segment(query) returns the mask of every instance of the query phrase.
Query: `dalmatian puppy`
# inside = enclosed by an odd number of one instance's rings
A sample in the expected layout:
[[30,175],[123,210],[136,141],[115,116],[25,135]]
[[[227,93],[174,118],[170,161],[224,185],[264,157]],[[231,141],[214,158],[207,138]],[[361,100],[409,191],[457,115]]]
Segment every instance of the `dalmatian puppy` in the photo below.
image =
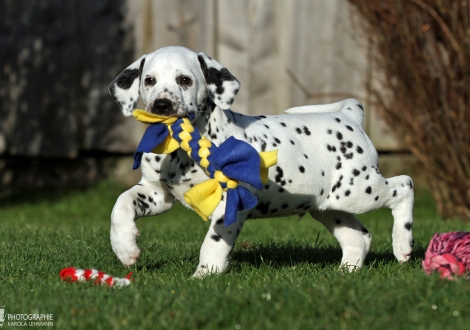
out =
[[[384,207],[391,208],[394,220],[392,234],[393,252],[399,263],[409,260],[414,242],[412,234],[414,193],[412,179],[406,175],[384,179],[378,169],[378,155],[372,143],[363,130],[364,111],[361,103],[354,99],[348,99],[334,104],[306,106],[288,109],[285,114],[266,116],[247,116],[229,110],[240,87],[238,80],[221,64],[203,53],[197,53],[182,47],[166,47],[141,57],[119,74],[109,87],[110,96],[120,105],[124,116],[130,116],[140,100],[148,113],[184,117],[191,113],[196,115],[193,125],[217,146],[231,136],[249,143],[258,151],[278,150],[278,163],[269,169],[269,181],[262,190],[251,189],[258,199],[258,205],[251,210],[238,212],[236,224],[224,226],[225,197],[212,215],[209,229],[200,250],[200,261],[193,276],[199,277],[227,270],[233,248],[246,219],[295,215],[303,216],[307,212],[323,224],[338,240],[342,250],[341,265],[353,270],[361,268],[369,250],[372,236],[354,215]],[[142,158],[142,180],[119,197],[112,211],[110,232],[112,248],[125,267],[135,264],[141,252],[137,244],[139,233],[136,223],[137,218],[161,214],[169,210],[176,200],[188,207],[182,195],[193,186],[208,179],[203,169],[189,158],[184,150],[180,149],[168,155],[145,153]]]

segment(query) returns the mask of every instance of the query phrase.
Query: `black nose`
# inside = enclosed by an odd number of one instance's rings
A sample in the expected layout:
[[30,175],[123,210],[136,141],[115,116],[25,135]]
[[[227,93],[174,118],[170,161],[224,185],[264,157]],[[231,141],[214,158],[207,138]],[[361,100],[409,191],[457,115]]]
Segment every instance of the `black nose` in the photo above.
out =
[[157,113],[163,114],[171,112],[172,104],[171,100],[165,99],[156,99],[153,104],[153,105],[152,109]]

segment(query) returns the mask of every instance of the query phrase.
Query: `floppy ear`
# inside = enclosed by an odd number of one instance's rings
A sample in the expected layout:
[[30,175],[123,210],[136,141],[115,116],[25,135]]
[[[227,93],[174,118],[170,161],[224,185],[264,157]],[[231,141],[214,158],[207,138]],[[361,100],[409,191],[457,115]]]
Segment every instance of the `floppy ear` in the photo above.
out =
[[203,75],[204,76],[209,94],[214,103],[223,110],[229,109],[233,102],[240,88],[240,83],[227,69],[218,62],[210,57],[202,52],[198,54],[198,58]]
[[111,83],[108,88],[109,93],[113,99],[117,102],[125,116],[130,116],[136,107],[139,96],[139,91],[140,81],[146,55],[144,55],[129,66],[116,77]]

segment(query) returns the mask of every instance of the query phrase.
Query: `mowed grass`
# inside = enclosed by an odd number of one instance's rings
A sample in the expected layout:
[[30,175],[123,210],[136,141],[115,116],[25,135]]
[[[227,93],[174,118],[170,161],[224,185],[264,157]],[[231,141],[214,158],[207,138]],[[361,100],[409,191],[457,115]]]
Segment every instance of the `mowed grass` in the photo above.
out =
[[95,268],[121,278],[128,272],[115,257],[109,242],[109,219],[113,204],[124,187],[105,180],[89,190],[25,192],[19,197],[3,195],[0,206],[0,303],[8,314],[25,313],[53,314],[55,328],[64,329],[468,329],[470,323],[469,282],[465,280],[445,281],[424,274],[421,265],[425,249],[433,233],[437,231],[469,230],[470,225],[459,220],[444,222],[436,215],[434,202],[425,190],[416,195],[414,235],[416,242],[414,255],[410,262],[400,265],[393,257],[391,246],[392,217],[389,210],[379,210],[359,217],[373,235],[372,247],[365,266],[361,271],[349,274],[338,270],[341,252],[333,236],[321,225],[308,216],[298,222],[296,217],[248,221],[239,238],[229,271],[221,276],[213,276],[202,280],[190,279],[198,262],[199,249],[209,225],[194,213],[178,205],[164,215],[139,219],[141,258],[133,268],[135,282],[122,289],[96,286],[91,283],[65,283],[58,276],[63,267]]

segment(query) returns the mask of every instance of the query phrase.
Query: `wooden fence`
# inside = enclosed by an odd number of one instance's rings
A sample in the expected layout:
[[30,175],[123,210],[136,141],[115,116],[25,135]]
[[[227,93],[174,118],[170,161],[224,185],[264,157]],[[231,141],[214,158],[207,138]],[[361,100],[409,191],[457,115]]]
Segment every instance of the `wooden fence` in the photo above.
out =
[[2,1],[0,5],[0,139],[0,154],[12,156],[76,157],[83,150],[124,153],[132,153],[142,134],[142,125],[129,118],[124,118],[107,93],[107,86],[114,77],[140,55],[168,45],[182,45],[197,51],[204,51],[226,66],[241,82],[242,88],[233,106],[234,110],[249,114],[280,113],[289,107],[307,104],[331,102],[353,96],[364,103],[366,110],[366,130],[380,151],[404,149],[390,134],[373,108],[365,86],[373,81],[375,73],[368,61],[370,50],[366,39],[355,26],[352,9],[346,0],[99,0],[51,1],[30,0],[26,1]]

